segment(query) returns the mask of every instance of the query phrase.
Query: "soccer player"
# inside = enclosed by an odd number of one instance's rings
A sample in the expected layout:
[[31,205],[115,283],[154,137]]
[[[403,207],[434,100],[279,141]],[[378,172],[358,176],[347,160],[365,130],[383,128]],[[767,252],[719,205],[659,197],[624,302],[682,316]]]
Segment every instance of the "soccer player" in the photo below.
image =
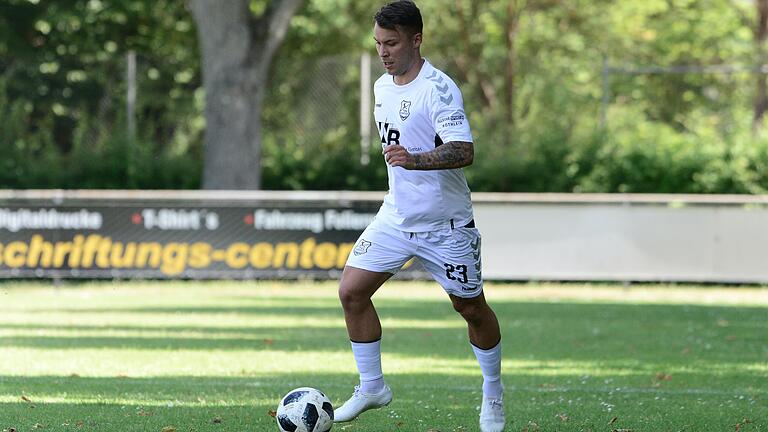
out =
[[501,376],[501,336],[497,318],[485,300],[481,272],[480,235],[475,226],[469,190],[462,168],[473,163],[473,141],[460,90],[448,76],[431,65],[420,53],[423,23],[420,11],[412,1],[401,0],[384,5],[375,16],[374,37],[378,53],[386,72],[374,85],[375,101],[374,112],[380,135],[389,178],[389,191],[375,219],[361,235],[348,259],[340,281],[339,295],[360,379],[351,398],[335,411],[335,420],[340,423],[352,420],[364,411],[388,405],[394,395],[383,379],[381,360],[381,324],[371,299],[380,286],[413,257],[417,257],[449,296],[455,309],[467,322],[470,342],[478,360],[483,377],[480,429],[484,432],[503,432],[505,422]]

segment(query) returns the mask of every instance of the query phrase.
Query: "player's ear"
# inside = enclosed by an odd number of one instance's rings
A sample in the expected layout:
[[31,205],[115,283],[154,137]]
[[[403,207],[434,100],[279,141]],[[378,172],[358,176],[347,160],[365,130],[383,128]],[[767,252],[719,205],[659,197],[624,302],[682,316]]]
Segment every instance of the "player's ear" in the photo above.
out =
[[415,33],[412,39],[414,48],[420,48],[420,46],[422,42],[422,33]]

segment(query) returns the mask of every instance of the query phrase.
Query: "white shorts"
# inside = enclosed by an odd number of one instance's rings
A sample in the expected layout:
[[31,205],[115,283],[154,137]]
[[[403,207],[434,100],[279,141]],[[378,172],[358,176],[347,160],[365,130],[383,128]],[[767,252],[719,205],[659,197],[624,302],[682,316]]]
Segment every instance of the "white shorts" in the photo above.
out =
[[425,268],[447,293],[463,298],[474,298],[482,292],[483,286],[480,250],[481,237],[478,229],[465,227],[447,228],[436,231],[413,233],[401,231],[375,219],[360,236],[346,263],[348,266],[375,272],[383,272],[395,274],[413,257],[418,257]]

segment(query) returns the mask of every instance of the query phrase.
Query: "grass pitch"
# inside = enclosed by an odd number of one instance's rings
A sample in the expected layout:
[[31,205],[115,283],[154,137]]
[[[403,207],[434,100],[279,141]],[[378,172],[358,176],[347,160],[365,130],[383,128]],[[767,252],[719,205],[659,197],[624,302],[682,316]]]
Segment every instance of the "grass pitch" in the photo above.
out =
[[[178,282],[66,284],[62,289],[39,283],[0,283],[0,431],[74,431],[135,432],[276,431],[271,412],[283,394],[295,387],[310,386],[324,390],[337,406],[350,394],[357,378],[334,283]],[[768,289],[760,288],[585,285],[486,284],[486,293],[502,324],[508,431],[704,431],[768,431]],[[334,431],[364,432],[401,431],[476,432],[481,377],[467,339],[465,325],[435,283],[388,282],[374,298],[384,326],[383,371],[396,396],[390,407],[367,413],[354,422],[334,426]]]

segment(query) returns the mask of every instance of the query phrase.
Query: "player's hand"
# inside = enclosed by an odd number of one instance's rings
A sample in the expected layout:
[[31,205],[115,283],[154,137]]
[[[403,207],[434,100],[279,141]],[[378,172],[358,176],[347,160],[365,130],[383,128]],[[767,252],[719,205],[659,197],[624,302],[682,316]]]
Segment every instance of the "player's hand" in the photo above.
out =
[[407,151],[402,145],[391,144],[393,145],[388,145],[383,148],[383,153],[385,160],[390,166],[397,167],[402,167],[406,169],[413,169],[415,166],[414,156]]

